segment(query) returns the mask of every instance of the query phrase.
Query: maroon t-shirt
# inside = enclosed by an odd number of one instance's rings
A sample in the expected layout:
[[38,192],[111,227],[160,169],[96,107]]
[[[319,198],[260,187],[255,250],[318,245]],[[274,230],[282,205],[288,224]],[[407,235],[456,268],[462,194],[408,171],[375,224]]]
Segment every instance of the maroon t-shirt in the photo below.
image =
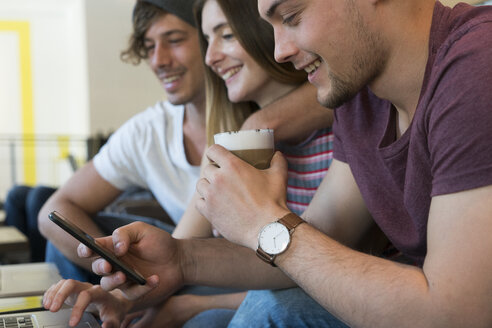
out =
[[444,6],[437,2],[434,10],[429,47],[430,51],[422,90],[416,112],[408,130],[397,141],[396,134],[396,110],[388,101],[377,98],[369,89],[364,89],[351,101],[335,110],[335,131],[334,157],[349,164],[369,210],[377,223],[400,251],[422,265],[426,252],[427,226],[431,197],[467,190],[492,184],[492,6],[477,7],[461,4],[452,9]]

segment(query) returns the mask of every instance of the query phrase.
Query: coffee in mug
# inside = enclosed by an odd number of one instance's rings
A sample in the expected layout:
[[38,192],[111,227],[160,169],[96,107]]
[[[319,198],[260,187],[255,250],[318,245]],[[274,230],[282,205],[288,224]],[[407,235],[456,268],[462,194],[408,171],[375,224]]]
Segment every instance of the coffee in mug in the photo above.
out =
[[230,151],[243,160],[258,169],[268,169],[274,153],[274,135],[272,129],[257,129],[255,130],[244,130],[219,133],[214,135],[215,144],[219,144]]

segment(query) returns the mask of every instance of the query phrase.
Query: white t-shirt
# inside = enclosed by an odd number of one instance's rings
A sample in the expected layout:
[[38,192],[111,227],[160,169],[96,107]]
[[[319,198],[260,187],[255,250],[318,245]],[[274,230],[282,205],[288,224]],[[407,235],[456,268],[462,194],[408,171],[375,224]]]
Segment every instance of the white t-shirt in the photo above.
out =
[[118,189],[123,190],[133,186],[138,186],[150,190],[175,223],[179,221],[195,190],[196,183],[200,173],[200,167],[190,165],[186,158],[184,147],[183,132],[184,106],[175,106],[167,102],[160,102],[155,105],[136,115],[126,122],[112,135],[93,160],[96,169],[101,176]]

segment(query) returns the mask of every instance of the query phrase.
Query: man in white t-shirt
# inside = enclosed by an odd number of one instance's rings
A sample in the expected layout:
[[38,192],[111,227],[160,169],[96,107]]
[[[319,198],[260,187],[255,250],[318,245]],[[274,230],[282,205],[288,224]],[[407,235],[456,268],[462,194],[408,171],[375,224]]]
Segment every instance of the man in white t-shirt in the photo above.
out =
[[38,215],[40,232],[49,240],[47,251],[47,261],[56,261],[63,277],[84,280],[89,279],[89,273],[79,269],[72,264],[59,258],[58,250],[73,263],[86,270],[90,270],[90,263],[79,259],[76,255],[77,241],[62,231],[48,219],[47,214],[53,210],[59,211],[92,236],[101,236],[107,234],[92,217],[112,202],[124,191],[131,187],[149,188],[172,220],[177,223],[194,191],[199,172],[199,166],[205,146],[205,102],[203,66],[200,54],[197,32],[192,15],[192,0],[176,3],[169,1],[139,1],[135,7],[133,16],[134,28],[128,49],[121,56],[137,65],[142,59],[146,60],[166,91],[167,101],[158,103],[133,117],[114,133],[93,160],[76,172],[45,204]]
[[[174,223],[178,223],[194,192],[199,173],[199,167],[206,144],[205,129],[205,101],[203,64],[199,49],[198,34],[192,14],[193,0],[138,0],[133,11],[133,30],[128,49],[122,53],[122,58],[135,64],[146,61],[161,83],[167,95],[167,101],[158,103],[133,117],[115,132],[93,160],[76,172],[71,179],[51,196],[40,211],[38,219],[40,231],[49,240],[45,259],[56,263],[63,277],[85,281],[98,278],[90,274],[90,262],[79,258],[76,252],[78,242],[59,228],[48,219],[48,212],[55,210],[61,213],[91,235],[97,237],[108,234],[117,226],[129,221],[120,216],[106,215],[96,215],[126,190],[135,186],[150,190]],[[307,84],[269,107],[257,112],[247,120],[243,128],[274,128],[279,139],[287,138],[300,130],[309,131],[316,127],[311,124],[328,125],[326,110],[316,102],[316,90]],[[303,115],[307,120],[299,120],[298,108],[312,108],[312,115]],[[281,126],[276,112],[281,110],[283,121],[289,123]],[[131,216],[130,220],[140,219]]]

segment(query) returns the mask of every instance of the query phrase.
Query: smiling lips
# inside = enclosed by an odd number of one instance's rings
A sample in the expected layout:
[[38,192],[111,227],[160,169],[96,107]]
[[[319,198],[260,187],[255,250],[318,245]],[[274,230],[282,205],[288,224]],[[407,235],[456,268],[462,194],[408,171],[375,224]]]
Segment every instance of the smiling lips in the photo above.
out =
[[177,74],[179,75],[174,75],[166,77],[165,77],[162,79],[163,83],[168,84],[166,83],[171,83],[179,79],[182,75],[183,74]]
[[239,66],[232,68],[228,70],[223,74],[220,75],[223,80],[225,81],[234,75],[238,73],[241,69],[241,67]]
[[318,57],[318,59],[314,61],[314,62],[309,65],[307,65],[304,69],[308,74],[312,73],[317,70],[320,66],[321,65],[321,61]]
[[[304,69],[308,74],[312,73],[318,69],[321,65],[321,59],[319,58],[313,62],[305,67]],[[235,67],[228,70],[223,74],[219,74],[221,78],[225,81],[236,74],[241,70],[240,66],[236,67]]]

